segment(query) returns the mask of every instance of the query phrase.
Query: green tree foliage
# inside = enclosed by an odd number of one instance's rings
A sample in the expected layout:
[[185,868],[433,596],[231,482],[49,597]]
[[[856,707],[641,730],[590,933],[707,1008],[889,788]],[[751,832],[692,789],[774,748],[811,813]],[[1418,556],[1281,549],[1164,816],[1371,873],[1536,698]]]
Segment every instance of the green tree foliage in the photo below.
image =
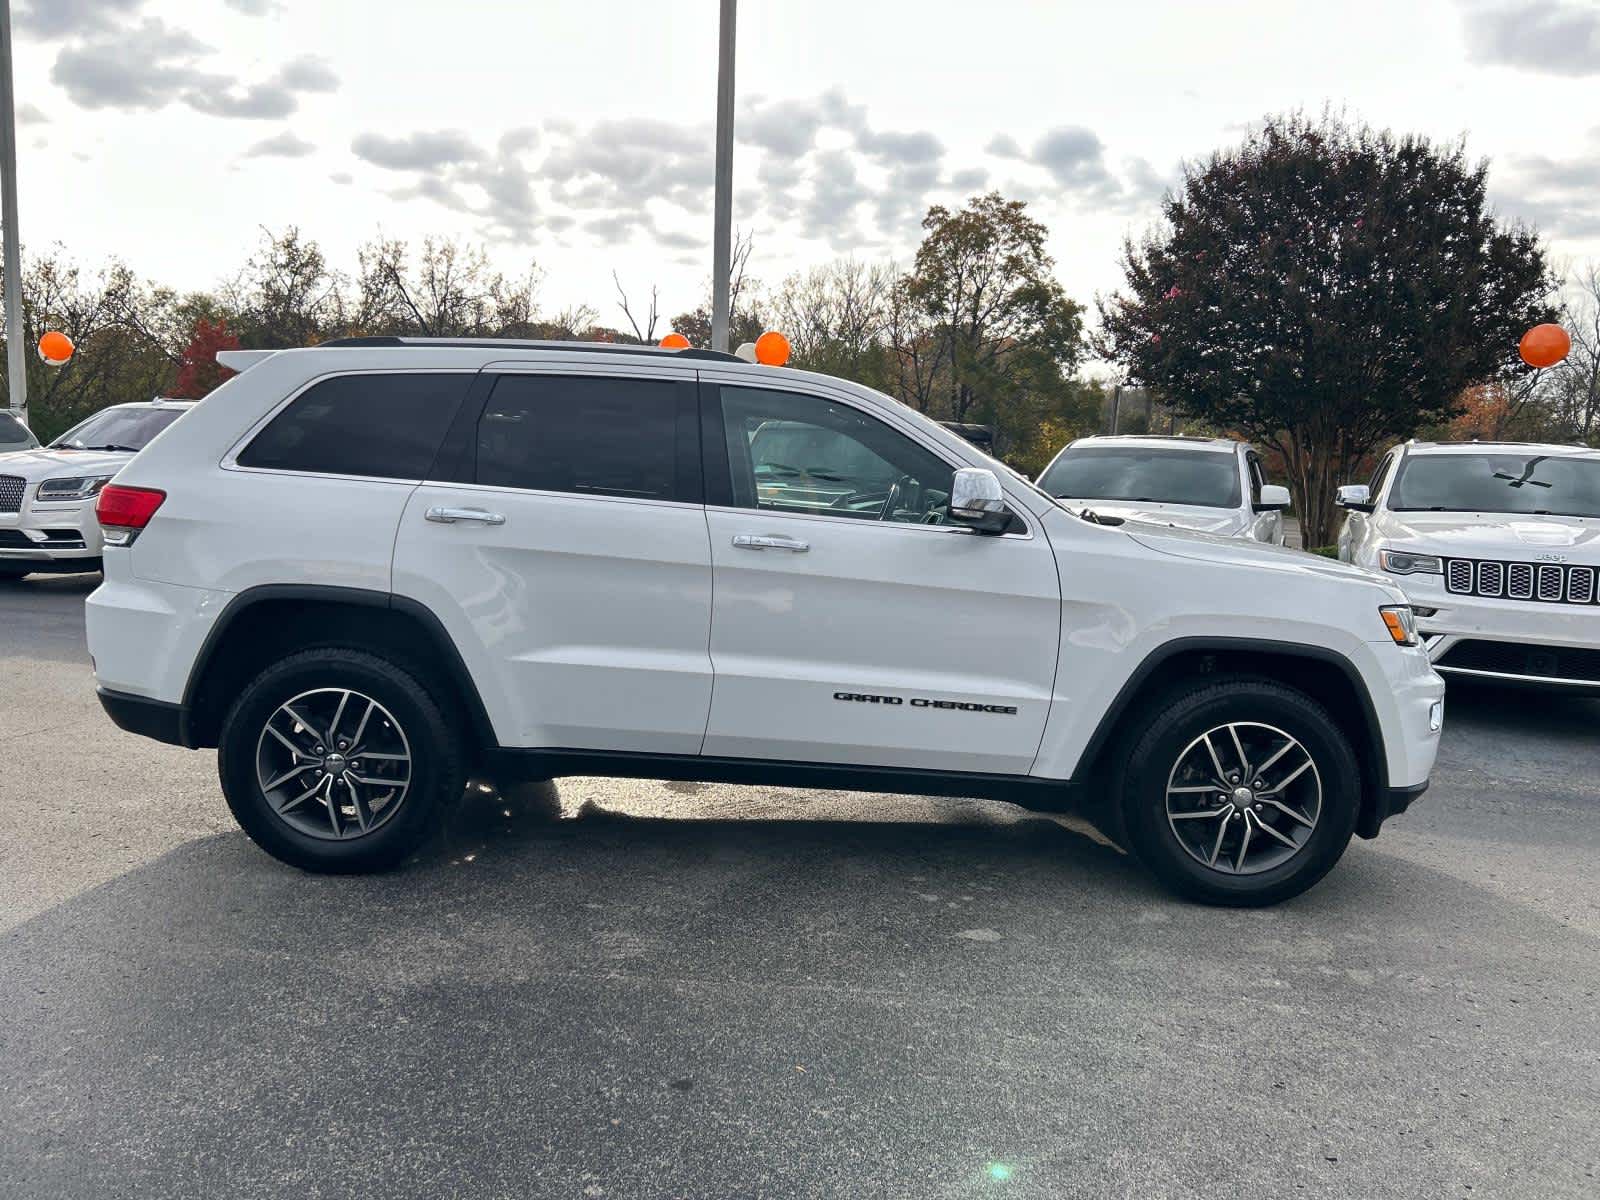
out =
[[1094,429],[1103,398],[1097,389],[1072,378],[1083,352],[1081,313],[1053,277],[1053,263],[1044,248],[1047,230],[1027,215],[1024,205],[993,193],[975,198],[959,211],[934,206],[923,221],[924,238],[909,272],[845,259],[790,277],[769,305],[776,324],[791,338],[794,365],[846,377],[877,388],[936,419],[982,423],[995,431],[995,452],[1024,471],[1037,471],[1069,437]]
[[901,304],[909,308],[914,335],[929,343],[933,383],[919,398],[943,391],[951,420],[995,423],[1009,404],[1032,404],[1058,387],[1075,368],[1083,352],[1081,307],[1070,301],[1052,275],[1054,263],[1044,249],[1047,229],[1026,214],[1025,204],[989,192],[956,212],[934,205],[923,221],[924,236],[910,273],[901,281]]
[[[48,441],[101,407],[131,399],[149,399],[172,377],[178,326],[173,315],[176,303],[172,293],[144,286],[127,266],[115,260],[99,273],[88,272],[64,258],[58,248],[27,261],[23,275],[24,329],[18,350],[26,359],[30,423],[42,441]],[[66,333],[76,346],[74,356],[62,367],[47,366],[33,350],[43,333],[54,330]]]
[[1179,189],[1164,202],[1164,227],[1124,249],[1125,290],[1101,302],[1102,335],[1096,347],[1181,413],[1243,434],[1282,453],[1308,546],[1331,541],[1335,518],[1331,494],[1353,466],[1381,444],[1453,416],[1464,387],[1519,374],[1516,341],[1530,325],[1550,318],[1551,279],[1534,232],[1496,224],[1485,203],[1486,164],[1468,162],[1463,149],[1342,122],[1291,115],[1272,118],[1242,143],[1189,168]]

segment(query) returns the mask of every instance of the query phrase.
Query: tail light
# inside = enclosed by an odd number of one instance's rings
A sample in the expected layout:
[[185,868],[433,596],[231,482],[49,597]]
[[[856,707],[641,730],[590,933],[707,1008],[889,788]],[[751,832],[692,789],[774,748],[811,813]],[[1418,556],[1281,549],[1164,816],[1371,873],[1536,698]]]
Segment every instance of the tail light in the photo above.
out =
[[96,512],[107,546],[129,546],[145,527],[166,498],[166,493],[158,489],[131,487],[109,484],[102,489],[96,502]]

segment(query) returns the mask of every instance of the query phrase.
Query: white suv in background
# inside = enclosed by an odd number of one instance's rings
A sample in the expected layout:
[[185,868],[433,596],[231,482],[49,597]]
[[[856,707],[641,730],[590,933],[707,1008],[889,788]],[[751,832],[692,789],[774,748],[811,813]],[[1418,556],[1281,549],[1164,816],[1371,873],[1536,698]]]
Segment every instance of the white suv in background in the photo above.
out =
[[68,573],[98,570],[101,558],[101,532],[95,516],[95,501],[100,491],[132,457],[187,410],[194,402],[159,399],[148,402],[116,405],[93,414],[45,447],[0,456],[0,580],[18,578],[31,573]]
[[1122,435],[1081,437],[1066,445],[1038,477],[1038,486],[1070,507],[1092,509],[1097,515],[1156,523],[1278,545],[1284,542],[1283,512],[1291,505],[1287,488],[1266,483],[1258,454],[1250,445],[1223,438],[1203,438],[1178,435]]
[[1416,609],[1419,628],[1438,671],[1451,675],[1573,691],[1600,691],[1600,451],[1578,446],[1496,443],[1441,444],[1412,442],[1389,450],[1369,484],[1340,487],[1339,502],[1349,512],[1338,542],[1341,559],[1387,573],[1404,589]]
[[223,353],[236,375],[124,469],[98,500],[107,540],[104,583],[87,601],[88,639],[104,707],[121,727],[189,747],[218,747],[222,788],[241,825],[271,855],[313,871],[360,871],[392,865],[414,851],[475,766],[503,786],[570,773],[994,797],[1052,811],[1080,802],[1172,888],[1216,903],[1266,904],[1303,891],[1333,866],[1354,832],[1369,837],[1425,788],[1437,748],[1444,688],[1419,645],[1400,589],[1345,565],[1151,525],[1108,526],[1083,519],[915,411],[860,385],[703,351],[566,344],[373,338],[292,351]]

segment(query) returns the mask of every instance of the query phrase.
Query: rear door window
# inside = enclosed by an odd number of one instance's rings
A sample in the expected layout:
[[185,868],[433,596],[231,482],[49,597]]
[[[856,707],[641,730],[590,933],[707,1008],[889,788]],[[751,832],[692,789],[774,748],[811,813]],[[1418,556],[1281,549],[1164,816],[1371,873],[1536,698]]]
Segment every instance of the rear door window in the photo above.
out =
[[698,502],[701,494],[698,420],[695,385],[685,381],[627,377],[506,374],[496,381],[478,421],[476,437],[476,480],[479,484],[603,497]]
[[420,480],[427,477],[444,435],[464,396],[471,374],[457,373],[371,373],[337,376],[313,384],[268,424],[236,458],[245,467],[389,479]]

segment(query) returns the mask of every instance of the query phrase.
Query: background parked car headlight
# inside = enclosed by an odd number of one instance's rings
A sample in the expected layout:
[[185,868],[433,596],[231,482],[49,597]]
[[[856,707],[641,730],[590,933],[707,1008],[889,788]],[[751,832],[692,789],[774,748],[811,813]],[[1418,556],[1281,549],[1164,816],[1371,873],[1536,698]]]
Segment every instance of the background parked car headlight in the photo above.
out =
[[1382,568],[1388,572],[1405,575],[1422,573],[1431,574],[1442,574],[1442,561],[1438,556],[1416,554],[1385,549],[1379,551],[1379,561]]
[[86,499],[96,496],[113,476],[109,475],[100,476],[56,478],[43,481],[39,486],[37,493],[37,499],[49,501],[58,500],[64,501]]

